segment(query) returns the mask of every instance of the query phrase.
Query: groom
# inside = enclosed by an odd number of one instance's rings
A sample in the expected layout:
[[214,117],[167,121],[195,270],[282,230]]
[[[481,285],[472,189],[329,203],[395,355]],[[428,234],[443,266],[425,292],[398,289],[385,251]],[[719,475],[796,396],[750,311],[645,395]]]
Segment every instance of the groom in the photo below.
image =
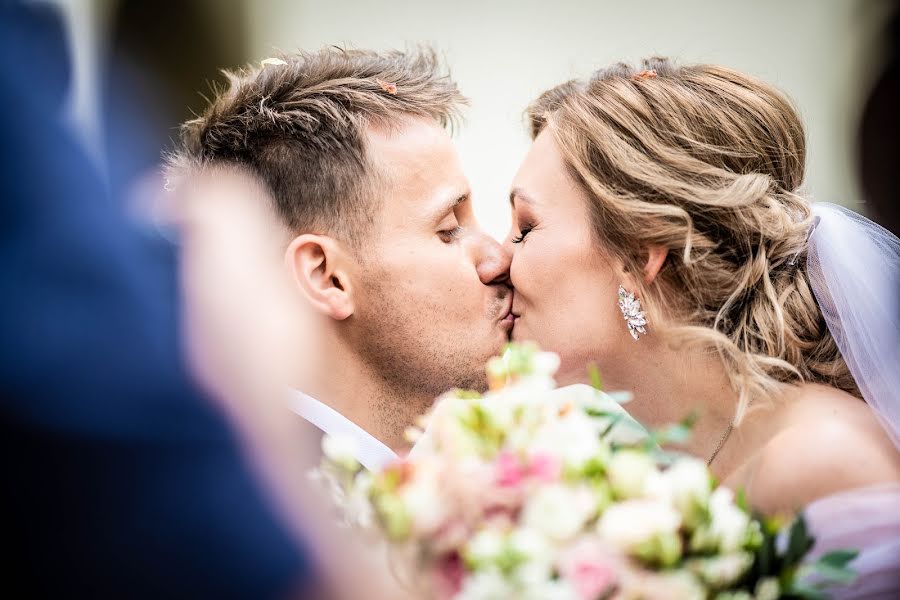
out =
[[299,301],[313,307],[317,317],[315,333],[318,377],[293,396],[295,411],[326,433],[348,435],[354,442],[358,461],[373,470],[396,456],[392,450],[403,446],[403,433],[439,394],[454,387],[485,389],[484,364],[508,340],[512,294],[508,282],[509,260],[498,243],[479,229],[472,211],[469,185],[446,127],[453,125],[465,100],[449,77],[441,73],[433,52],[380,53],[329,48],[316,52],[284,56],[229,75],[229,86],[215,97],[203,115],[183,125],[181,146],[171,160],[174,172],[183,174],[230,166],[238,167],[261,183],[280,224],[273,236],[285,261]]

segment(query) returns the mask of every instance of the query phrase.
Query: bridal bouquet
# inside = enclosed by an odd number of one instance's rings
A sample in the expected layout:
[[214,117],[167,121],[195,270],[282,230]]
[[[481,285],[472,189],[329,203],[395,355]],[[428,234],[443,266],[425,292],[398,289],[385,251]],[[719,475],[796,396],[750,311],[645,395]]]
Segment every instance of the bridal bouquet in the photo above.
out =
[[[409,457],[372,474],[360,468],[346,439],[326,438],[322,444],[326,458],[318,474],[328,481],[348,520],[389,541],[391,562],[410,588],[424,597],[478,599],[723,598],[823,597],[817,589],[804,584],[801,560],[812,545],[801,519],[785,529],[772,521],[756,519],[730,490],[716,485],[704,462],[688,456],[663,453],[660,444],[678,442],[688,434],[688,423],[648,433],[618,405],[626,398],[601,393],[598,385],[556,388],[552,378],[559,359],[532,346],[512,345],[487,367],[492,390],[484,395],[459,390],[443,395],[410,436],[417,442]],[[814,566],[828,578],[842,580],[853,577],[846,565],[854,556],[853,552],[827,554]]]

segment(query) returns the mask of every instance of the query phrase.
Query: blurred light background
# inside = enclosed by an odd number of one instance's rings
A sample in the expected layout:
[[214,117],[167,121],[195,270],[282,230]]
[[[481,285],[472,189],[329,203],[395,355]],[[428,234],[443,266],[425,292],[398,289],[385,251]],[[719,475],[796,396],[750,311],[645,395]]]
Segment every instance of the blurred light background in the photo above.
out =
[[665,55],[683,62],[718,62],[761,77],[785,90],[799,107],[807,127],[809,150],[806,192],[814,199],[841,203],[866,212],[857,181],[857,132],[862,103],[881,65],[882,37],[893,3],[875,0],[683,0],[676,2],[661,0],[494,0],[419,1],[355,0],[161,0],[157,2],[52,0],[63,5],[70,17],[76,64],[71,106],[73,118],[89,145],[102,144],[103,132],[97,132],[97,57],[106,51],[131,56],[132,66],[154,73],[167,93],[154,92],[145,106],[135,108],[157,126],[155,137],[162,149],[176,134],[177,124],[203,107],[210,80],[222,81],[216,70],[262,59],[278,50],[313,49],[328,44],[384,49],[427,43],[437,47],[472,105],[457,141],[473,187],[476,212],[489,233],[502,238],[509,227],[507,188],[529,144],[521,114],[530,100],[550,86],[620,60],[635,61],[652,54]]

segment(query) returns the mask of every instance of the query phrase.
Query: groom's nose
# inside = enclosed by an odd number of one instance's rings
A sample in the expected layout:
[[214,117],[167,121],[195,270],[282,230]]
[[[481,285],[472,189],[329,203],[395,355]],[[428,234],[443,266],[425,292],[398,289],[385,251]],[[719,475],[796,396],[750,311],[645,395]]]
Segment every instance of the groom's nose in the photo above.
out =
[[505,250],[500,243],[485,233],[478,231],[478,237],[476,263],[476,269],[482,283],[486,285],[509,284],[509,272],[511,257]]

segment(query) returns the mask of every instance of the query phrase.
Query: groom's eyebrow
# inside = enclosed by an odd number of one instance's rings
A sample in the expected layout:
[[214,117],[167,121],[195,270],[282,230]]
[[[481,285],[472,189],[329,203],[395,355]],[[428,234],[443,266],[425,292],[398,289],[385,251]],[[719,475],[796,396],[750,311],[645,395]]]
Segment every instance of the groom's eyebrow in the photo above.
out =
[[465,191],[451,200],[440,205],[440,209],[434,211],[433,216],[433,220],[438,221],[455,209],[459,205],[470,199],[470,191]]

